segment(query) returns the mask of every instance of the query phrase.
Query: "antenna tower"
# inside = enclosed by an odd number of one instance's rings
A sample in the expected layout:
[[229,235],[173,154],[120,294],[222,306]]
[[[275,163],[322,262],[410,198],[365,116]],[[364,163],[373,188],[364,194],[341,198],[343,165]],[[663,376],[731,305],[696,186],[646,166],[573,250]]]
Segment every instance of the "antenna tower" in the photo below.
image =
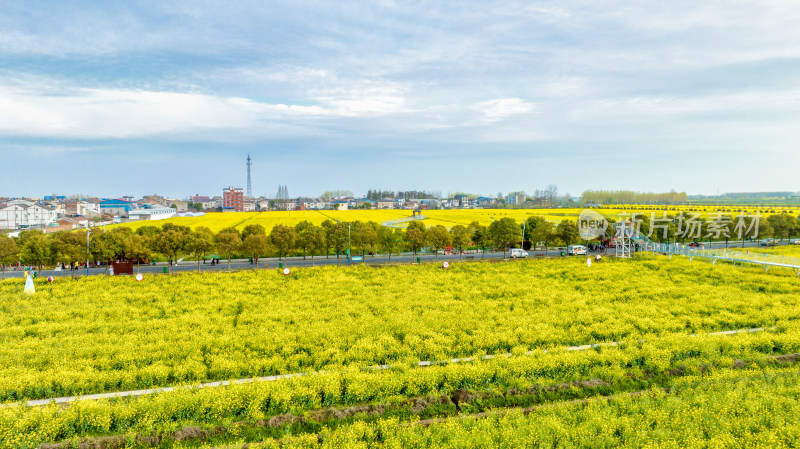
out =
[[251,166],[252,164],[251,159],[249,154],[248,153],[247,160],[247,184],[246,195],[248,198],[252,198],[251,174]]

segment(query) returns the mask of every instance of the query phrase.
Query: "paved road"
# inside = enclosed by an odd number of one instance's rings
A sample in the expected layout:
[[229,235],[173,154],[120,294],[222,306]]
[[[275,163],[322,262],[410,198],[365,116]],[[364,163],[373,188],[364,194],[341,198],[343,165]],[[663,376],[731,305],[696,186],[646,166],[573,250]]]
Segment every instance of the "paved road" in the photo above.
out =
[[[312,258],[292,257],[281,260],[274,258],[261,259],[258,268],[276,268],[281,264],[285,267],[312,267]],[[418,256],[423,263],[436,262],[436,257],[431,254],[418,255],[408,254],[391,256],[391,263],[407,264],[416,262]],[[490,251],[483,254],[466,254],[460,257],[466,261],[486,259],[491,260],[503,259],[504,253],[499,251]],[[142,274],[162,274],[167,263],[159,263],[155,265],[142,265],[138,268]],[[366,255],[363,262],[368,265],[389,264],[389,256],[379,255],[374,256]],[[184,261],[172,267],[172,273],[181,272],[197,271],[198,267],[194,263]],[[251,269],[257,268],[247,260],[235,260],[231,261],[230,269],[234,270]],[[204,272],[228,270],[228,263],[224,260],[220,265],[200,264],[200,270]],[[313,261],[313,265],[338,265],[335,255],[328,258],[316,256]],[[60,276],[67,277],[72,275],[71,271],[55,271],[50,269],[39,272],[39,276]],[[6,278],[20,278],[24,277],[24,271],[6,271]],[[439,255],[439,261],[454,261],[459,260],[459,255]],[[547,252],[550,257],[559,257],[563,248],[552,248]],[[89,275],[105,275],[105,268],[90,268]],[[725,248],[725,242],[706,244],[705,249]],[[539,250],[535,251],[529,250],[529,257],[545,257],[545,251]],[[759,242],[748,242],[743,245],[756,251],[759,246]],[[86,268],[75,270],[75,276],[79,277],[87,275]],[[341,257],[338,262],[342,266],[347,266],[347,257]],[[742,247],[741,243],[729,243],[727,247]],[[605,253],[599,254],[613,255],[615,249],[610,249]],[[504,256],[508,257],[508,251]]]
[[[232,259],[230,266],[231,270],[277,268],[281,264],[285,267],[305,267],[327,265],[339,265],[343,267],[347,266],[347,258],[343,256],[338,261],[334,255],[328,258],[316,256],[313,261],[309,256],[305,260],[301,257],[279,258],[268,258],[260,260],[258,266],[245,259]],[[423,263],[436,262],[436,257],[431,254],[420,255],[405,254],[401,255],[392,255],[391,264],[406,264],[415,263],[418,256]],[[503,252],[486,252],[485,255],[479,254],[466,254],[462,255],[462,260],[480,260],[481,258],[498,260],[503,258]],[[162,274],[167,265],[163,262],[155,265],[142,265],[138,268],[142,274]],[[196,263],[184,261],[172,267],[172,273],[198,271]],[[389,256],[379,255],[374,256],[366,255],[362,263],[369,265],[389,264]],[[228,269],[227,261],[223,260],[219,265],[211,265],[210,263],[200,264],[200,270],[204,272],[223,271]],[[40,271],[38,276],[72,276],[71,270],[55,271],[51,269]],[[19,278],[24,276],[24,271],[6,271],[6,277],[13,278]],[[439,261],[448,261],[459,260],[459,255],[439,255]],[[106,272],[105,268],[90,268],[89,275],[104,275]],[[75,270],[75,276],[79,277],[87,275],[86,268]],[[544,251],[528,251],[533,256],[536,252],[544,256]],[[550,255],[559,254],[551,250]]]

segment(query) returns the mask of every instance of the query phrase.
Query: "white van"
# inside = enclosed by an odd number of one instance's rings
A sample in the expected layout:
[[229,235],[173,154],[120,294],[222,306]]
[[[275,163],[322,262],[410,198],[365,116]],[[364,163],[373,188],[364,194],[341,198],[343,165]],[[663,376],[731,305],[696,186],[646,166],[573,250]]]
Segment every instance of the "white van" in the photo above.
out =
[[522,249],[518,248],[512,248],[510,251],[510,257],[513,258],[526,258],[528,255],[528,253]]
[[587,250],[586,246],[582,245],[571,245],[568,247],[567,254],[570,255],[585,255],[587,254]]

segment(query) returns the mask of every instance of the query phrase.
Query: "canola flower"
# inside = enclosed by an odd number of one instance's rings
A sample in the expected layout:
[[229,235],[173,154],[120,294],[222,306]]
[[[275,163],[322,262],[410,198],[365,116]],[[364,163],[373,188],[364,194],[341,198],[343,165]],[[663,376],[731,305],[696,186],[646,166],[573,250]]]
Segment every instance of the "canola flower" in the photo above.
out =
[[[445,394],[464,388],[500,395],[511,388],[524,390],[532,385],[547,386],[566,382],[597,378],[610,383],[619,392],[630,392],[630,375],[643,379],[656,372],[678,365],[689,374],[685,378],[695,382],[705,380],[707,367],[714,366],[713,376],[719,377],[728,372],[732,362],[740,358],[748,360],[747,371],[736,371],[737,375],[752,378],[764,374],[758,367],[768,362],[765,352],[778,340],[785,350],[799,350],[797,329],[782,332],[792,336],[782,339],[781,334],[767,335],[710,336],[701,338],[675,335],[650,344],[632,344],[601,351],[558,351],[463,364],[444,365],[427,368],[403,368],[387,371],[368,371],[350,368],[266,383],[243,384],[217,389],[184,390],[128,400],[79,401],[64,408],[54,405],[36,408],[13,406],[0,408],[0,447],[21,447],[93,435],[131,433],[136,434],[169,433],[188,425],[211,428],[221,423],[228,425],[244,420],[251,423],[288,412],[300,416],[309,411],[326,407],[368,403],[403,404],[408,397]],[[782,375],[797,376],[796,369],[771,369]],[[678,387],[685,381],[680,378],[673,383]]]
[[183,275],[172,277],[149,277],[141,284],[130,278],[95,277],[38,284],[36,296],[23,296],[17,281],[0,283],[4,312],[0,317],[0,400],[7,401],[135,389],[216,380],[312,371],[350,365],[365,366],[467,357],[479,353],[492,354],[640,338],[675,333],[685,334],[781,325],[797,318],[800,286],[793,274],[718,266],[674,258],[627,262],[604,262],[589,269],[578,260],[545,260],[503,264],[463,263],[444,271],[436,265],[344,268],[330,267],[297,270],[288,278],[272,271]]
[[[0,282],[2,297],[0,387],[6,402],[0,409],[0,448],[27,447],[96,435],[172,432],[188,424],[211,428],[221,423],[252,422],[289,412],[300,415],[319,408],[368,403],[400,404],[417,395],[450,394],[461,388],[501,395],[503,391],[596,378],[609,383],[615,391],[627,391],[631,375],[638,379],[670,369],[686,370],[684,395],[658,394],[614,402],[628,408],[595,410],[603,419],[592,419],[582,407],[554,404],[559,415],[538,414],[490,418],[492,430],[455,420],[418,429],[388,419],[377,425],[357,422],[333,430],[323,447],[502,447],[501,440],[524,445],[582,445],[588,441],[638,446],[655,441],[670,447],[690,447],[719,435],[697,425],[706,415],[672,419],[679,410],[693,410],[694,395],[710,391],[705,404],[740,400],[742,385],[761,375],[766,380],[762,395],[746,396],[760,413],[792,428],[794,410],[780,398],[795,397],[791,384],[781,380],[790,369],[768,369],[771,355],[800,352],[800,329],[797,325],[800,286],[793,274],[694,262],[679,258],[605,262],[588,268],[579,260],[544,260],[513,263],[454,263],[447,272],[435,265],[343,268],[330,267],[296,270],[287,278],[275,272],[249,272],[150,277],[140,283],[128,278],[88,278],[38,285],[35,297],[22,296],[18,281]],[[64,408],[53,405],[33,409],[8,403],[19,399],[169,385],[306,370],[324,370],[314,375],[212,389],[188,389],[139,398],[76,402]],[[752,440],[759,431],[777,448],[795,434],[780,431],[766,419],[736,417],[736,422],[752,430],[724,440],[733,445]],[[413,367],[411,362],[509,352],[514,356],[424,368]],[[319,447],[315,436],[283,437],[283,447]],[[562,346],[611,341],[621,344],[587,351],[565,351]],[[760,333],[708,336],[707,332],[752,327],[768,328]],[[641,413],[648,408],[658,422],[627,420],[626,413]],[[674,439],[679,425],[692,425],[689,439]],[[386,372],[362,369],[382,362],[396,366]],[[547,422],[546,431],[530,435],[533,422]],[[716,406],[717,422],[736,412]],[[745,371],[728,372],[744,359]],[[701,389],[692,386],[708,379],[715,380]]]
[[[209,212],[200,217],[175,217],[159,222],[159,224],[170,223],[192,227],[206,226],[215,232],[228,227],[234,227],[240,230],[251,224],[258,224],[265,227],[267,233],[277,224],[293,226],[305,220],[319,226],[325,220],[349,222],[362,221],[380,222],[409,217],[413,214],[410,210],[389,209],[384,210],[305,211],[275,211],[228,213]],[[487,226],[495,219],[509,217],[520,223],[531,216],[542,216],[551,221],[576,220],[584,208],[533,208],[529,209],[480,209],[426,210],[422,211],[426,227],[440,225],[450,228],[456,225],[468,225],[474,221]],[[631,205],[619,205],[617,206],[593,209],[608,218],[617,219],[622,214],[636,212],[649,219],[651,211],[657,217],[661,217],[664,212],[675,217],[680,213],[699,213],[701,218],[707,219],[717,213],[723,213],[731,216],[760,214],[764,217],[785,212],[796,216],[800,211],[800,207],[760,207],[748,206],[726,207],[689,205],[675,206]],[[148,221],[139,221],[114,226],[126,226],[134,229],[154,224]]]
[[385,420],[376,425],[355,424],[332,430],[321,444],[307,436],[289,437],[249,447],[258,448],[325,448],[348,447],[377,448],[500,448],[605,447],[658,448],[741,447],[782,448],[795,447],[800,435],[800,403],[795,399],[800,392],[797,375],[768,371],[758,376],[733,375],[726,373],[698,379],[686,379],[669,395],[657,389],[641,395],[617,397],[610,401],[600,399],[578,404],[555,404],[527,414],[516,412],[497,415],[482,419],[452,419],[427,426],[409,426],[394,420]]

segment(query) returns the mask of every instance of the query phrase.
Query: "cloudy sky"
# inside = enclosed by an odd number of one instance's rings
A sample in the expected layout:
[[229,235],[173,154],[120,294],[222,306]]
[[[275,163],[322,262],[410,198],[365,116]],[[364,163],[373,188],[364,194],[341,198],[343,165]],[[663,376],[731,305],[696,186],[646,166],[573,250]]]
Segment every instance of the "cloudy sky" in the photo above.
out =
[[361,194],[370,188],[463,191],[492,195],[513,190],[531,191],[552,183],[573,194],[592,188],[709,193],[732,191],[800,190],[800,25],[800,8],[792,1],[749,2],[695,1],[520,1],[384,1],[156,2],[1,1],[0,8],[0,196],[84,193],[105,196],[219,194],[225,185],[246,186],[245,157],[253,156],[253,194],[274,195],[279,184],[287,184],[290,195],[317,195],[327,189],[347,189]]

